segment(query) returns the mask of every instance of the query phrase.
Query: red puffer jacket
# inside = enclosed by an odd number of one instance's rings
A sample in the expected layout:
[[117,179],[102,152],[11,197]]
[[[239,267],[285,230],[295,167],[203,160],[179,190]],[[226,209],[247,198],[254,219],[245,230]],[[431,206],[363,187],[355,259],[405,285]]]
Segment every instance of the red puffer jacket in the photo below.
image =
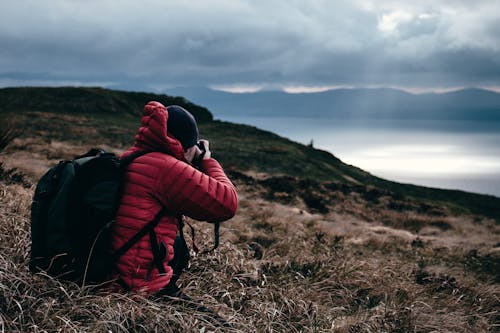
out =
[[153,220],[156,215],[162,208],[166,208],[168,212],[154,229],[159,243],[163,242],[167,247],[167,255],[164,260],[165,274],[161,275],[154,264],[149,235],[143,237],[118,260],[117,267],[119,278],[133,291],[156,293],[168,284],[172,275],[172,269],[167,264],[174,256],[173,244],[179,228],[178,215],[182,214],[197,220],[213,222],[226,220],[234,216],[237,208],[237,194],[233,185],[227,177],[219,163],[214,159],[203,159],[199,171],[186,162],[181,144],[177,139],[167,134],[168,111],[160,102],[149,102],[144,109],[141,126],[136,136],[134,145],[122,155],[126,156],[134,152],[147,150],[152,152],[135,159],[127,169],[123,196],[112,235],[112,248],[116,250],[122,246],[149,222]]

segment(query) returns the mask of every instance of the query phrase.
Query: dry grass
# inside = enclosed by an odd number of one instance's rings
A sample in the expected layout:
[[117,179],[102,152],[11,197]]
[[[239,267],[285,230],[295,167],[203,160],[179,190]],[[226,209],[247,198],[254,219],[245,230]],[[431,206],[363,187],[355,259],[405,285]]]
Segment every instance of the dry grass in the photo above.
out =
[[[500,289],[496,277],[498,265],[498,226],[490,221],[467,216],[440,216],[427,212],[420,212],[408,203],[407,209],[396,210],[387,208],[388,197],[373,203],[354,193],[337,193],[328,205],[329,213],[310,213],[306,204],[298,198],[290,205],[267,200],[267,189],[251,182],[239,181],[240,209],[237,216],[223,225],[222,246],[214,253],[194,257],[188,270],[180,281],[185,292],[223,317],[232,325],[232,329],[221,327],[211,318],[184,305],[133,294],[119,294],[54,280],[42,275],[32,275],[27,268],[29,244],[29,211],[33,188],[0,180],[0,332],[10,332],[306,332],[498,332]],[[69,155],[78,154],[81,147],[64,143],[42,144],[35,141],[26,148],[25,142],[12,142],[2,160],[12,168],[27,164],[14,161],[22,155],[27,162],[34,153],[43,162],[32,170],[22,170],[36,178],[45,163]],[[211,227],[203,223],[195,223],[198,244],[211,243]],[[419,221],[420,228],[413,227],[413,221]]]

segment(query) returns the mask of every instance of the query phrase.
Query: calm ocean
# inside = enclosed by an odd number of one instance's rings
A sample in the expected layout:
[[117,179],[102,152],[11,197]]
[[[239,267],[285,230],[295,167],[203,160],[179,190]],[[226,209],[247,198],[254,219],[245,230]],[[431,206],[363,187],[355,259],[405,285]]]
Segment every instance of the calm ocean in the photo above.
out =
[[346,163],[359,167],[377,176],[394,181],[447,189],[457,189],[500,197],[500,124],[491,124],[478,122],[450,121],[387,120],[338,120],[303,118],[261,117],[239,117],[223,116],[221,120],[252,125],[271,131],[295,141],[306,144],[313,141],[314,147],[329,151]]

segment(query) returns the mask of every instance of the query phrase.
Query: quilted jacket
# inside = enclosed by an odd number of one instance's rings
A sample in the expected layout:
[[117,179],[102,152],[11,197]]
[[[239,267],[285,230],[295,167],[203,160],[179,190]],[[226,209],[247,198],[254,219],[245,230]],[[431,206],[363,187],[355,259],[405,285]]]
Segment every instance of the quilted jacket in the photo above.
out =
[[234,216],[237,208],[237,192],[218,162],[212,158],[202,160],[199,171],[185,161],[182,144],[167,132],[168,112],[161,103],[152,101],[144,107],[141,125],[135,137],[135,144],[122,155],[126,156],[138,151],[150,151],[152,152],[136,158],[127,169],[123,195],[112,233],[112,248],[116,250],[122,246],[149,222],[153,220],[158,212],[166,207],[167,212],[155,228],[157,242],[166,246],[167,253],[163,260],[166,273],[162,275],[154,264],[149,235],[144,236],[117,261],[117,271],[120,279],[132,291],[151,293],[159,291],[168,284],[172,275],[172,268],[167,265],[174,255],[173,244],[179,229],[178,215],[184,215],[200,221],[217,222],[226,220]]

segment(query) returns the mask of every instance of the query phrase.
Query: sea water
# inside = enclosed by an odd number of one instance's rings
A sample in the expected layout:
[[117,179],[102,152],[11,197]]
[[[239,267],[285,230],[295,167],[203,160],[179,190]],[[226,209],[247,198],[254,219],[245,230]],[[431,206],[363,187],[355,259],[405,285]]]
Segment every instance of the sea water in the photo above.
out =
[[485,194],[489,194],[500,197],[500,123],[460,121],[427,121],[407,119],[353,119],[345,120],[309,118],[225,116],[221,120],[251,125],[274,132],[295,141],[306,144],[313,143],[314,147],[329,151],[344,162],[361,168],[377,176],[394,181],[439,188],[456,189]]

